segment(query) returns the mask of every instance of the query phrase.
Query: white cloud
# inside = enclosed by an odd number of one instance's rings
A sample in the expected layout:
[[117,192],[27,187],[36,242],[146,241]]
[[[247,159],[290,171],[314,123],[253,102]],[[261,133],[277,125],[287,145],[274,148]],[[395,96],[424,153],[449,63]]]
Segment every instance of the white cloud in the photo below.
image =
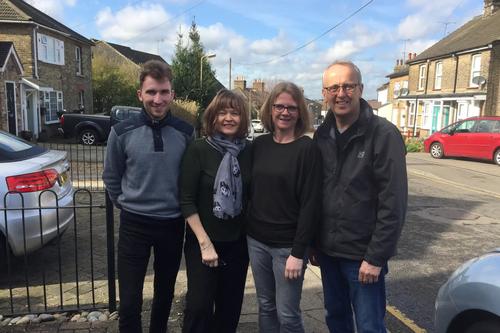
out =
[[64,9],[63,0],[30,0],[32,1],[27,1],[29,4],[60,22],[63,22],[65,17],[64,13]]
[[333,47],[329,49],[326,53],[327,62],[331,63],[331,62],[342,59],[346,59],[351,57],[360,51],[360,48],[355,45],[355,41],[351,40],[340,40],[342,41],[337,41]]
[[66,5],[72,7],[74,7],[76,5],[76,1],[78,0],[65,0]]
[[294,48],[296,44],[295,42],[290,40],[288,36],[283,29],[280,29],[278,36],[271,39],[263,39],[255,41],[251,44],[250,49],[254,52],[258,54],[279,55],[286,53]]

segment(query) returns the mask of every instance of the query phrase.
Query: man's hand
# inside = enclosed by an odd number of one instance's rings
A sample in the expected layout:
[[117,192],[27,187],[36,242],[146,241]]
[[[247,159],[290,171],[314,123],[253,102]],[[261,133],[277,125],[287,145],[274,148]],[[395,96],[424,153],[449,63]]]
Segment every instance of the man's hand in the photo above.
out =
[[285,274],[285,278],[287,282],[291,282],[301,277],[303,265],[303,261],[302,259],[298,259],[290,255],[286,262]]
[[309,262],[314,266],[320,266],[320,261],[318,253],[318,250],[315,248],[310,248],[309,257]]
[[363,261],[361,266],[359,270],[359,280],[361,284],[369,284],[373,283],[378,282],[378,278],[380,274],[381,270],[382,267],[373,266],[365,261]]

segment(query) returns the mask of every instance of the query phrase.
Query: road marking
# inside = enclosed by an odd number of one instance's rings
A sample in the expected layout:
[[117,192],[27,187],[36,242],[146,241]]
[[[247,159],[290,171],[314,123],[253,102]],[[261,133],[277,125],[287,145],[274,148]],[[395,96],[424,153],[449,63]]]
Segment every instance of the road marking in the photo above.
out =
[[409,319],[400,311],[392,306],[386,305],[386,310],[408,327],[410,329],[414,332],[419,333],[426,333],[427,331],[417,326],[413,321]]
[[472,192],[484,195],[490,196],[495,198],[500,199],[500,196],[487,192],[479,190],[469,188],[456,184],[452,182],[441,180],[434,178],[426,176],[410,171],[407,172],[407,173],[418,177],[430,180],[444,184],[452,186]]

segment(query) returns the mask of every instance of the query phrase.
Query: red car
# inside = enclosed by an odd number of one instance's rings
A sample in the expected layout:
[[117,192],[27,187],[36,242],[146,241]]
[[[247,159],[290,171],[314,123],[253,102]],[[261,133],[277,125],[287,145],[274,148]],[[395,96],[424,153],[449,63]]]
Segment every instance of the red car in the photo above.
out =
[[434,133],[424,141],[424,151],[430,153],[433,158],[441,158],[444,156],[455,156],[468,157],[493,160],[496,164],[500,166],[500,117],[496,116],[486,116],[482,117],[475,117],[462,120],[448,126],[439,131]]

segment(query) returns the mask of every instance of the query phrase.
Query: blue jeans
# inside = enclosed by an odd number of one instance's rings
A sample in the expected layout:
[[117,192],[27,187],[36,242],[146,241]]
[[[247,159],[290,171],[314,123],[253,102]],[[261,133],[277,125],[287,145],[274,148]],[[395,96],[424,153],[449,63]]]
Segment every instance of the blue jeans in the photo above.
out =
[[355,314],[357,333],[387,333],[384,320],[386,306],[385,275],[388,271],[387,263],[382,269],[377,283],[367,284],[359,284],[359,271],[362,261],[333,257],[320,252],[320,263],[323,287],[325,308],[327,310],[326,319],[326,323],[329,329],[330,333],[354,333],[353,310]]
[[291,282],[285,281],[285,274],[286,262],[289,257],[291,252],[291,248],[276,248],[268,246],[248,236],[247,235],[248,248],[251,266],[254,279],[259,307],[259,332],[264,333],[305,332],[304,326],[301,316],[300,302],[304,277],[308,255],[307,250],[304,257],[304,263],[301,278]]

